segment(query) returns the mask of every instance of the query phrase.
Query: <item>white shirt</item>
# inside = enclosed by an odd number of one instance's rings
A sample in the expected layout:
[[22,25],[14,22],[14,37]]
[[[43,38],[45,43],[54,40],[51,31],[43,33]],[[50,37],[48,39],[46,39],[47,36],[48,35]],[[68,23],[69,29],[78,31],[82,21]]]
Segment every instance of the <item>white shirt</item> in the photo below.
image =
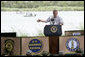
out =
[[[51,16],[45,21],[47,22],[45,23],[50,22],[50,25],[53,25],[53,21],[54,22],[54,25],[58,25],[63,24],[63,22],[62,18],[58,16],[55,18],[53,17],[55,16]],[[51,20],[52,19],[54,19],[54,21]]]

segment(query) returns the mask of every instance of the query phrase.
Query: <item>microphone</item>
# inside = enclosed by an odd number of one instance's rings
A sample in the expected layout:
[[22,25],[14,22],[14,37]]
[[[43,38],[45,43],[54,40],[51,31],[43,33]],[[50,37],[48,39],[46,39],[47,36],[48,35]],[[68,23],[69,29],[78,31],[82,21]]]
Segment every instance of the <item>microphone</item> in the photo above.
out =
[[54,24],[54,19],[51,19],[53,26]]

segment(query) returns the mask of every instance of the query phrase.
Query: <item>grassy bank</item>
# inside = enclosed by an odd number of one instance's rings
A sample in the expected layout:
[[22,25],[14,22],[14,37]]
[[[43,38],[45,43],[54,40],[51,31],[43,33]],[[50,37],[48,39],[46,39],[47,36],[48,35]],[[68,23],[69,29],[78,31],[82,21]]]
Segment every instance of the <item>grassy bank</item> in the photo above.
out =
[[68,6],[64,7],[52,6],[43,6],[45,7],[32,8],[11,8],[1,7],[1,11],[51,11],[55,9],[59,10],[60,11],[84,11],[84,7],[76,7]]

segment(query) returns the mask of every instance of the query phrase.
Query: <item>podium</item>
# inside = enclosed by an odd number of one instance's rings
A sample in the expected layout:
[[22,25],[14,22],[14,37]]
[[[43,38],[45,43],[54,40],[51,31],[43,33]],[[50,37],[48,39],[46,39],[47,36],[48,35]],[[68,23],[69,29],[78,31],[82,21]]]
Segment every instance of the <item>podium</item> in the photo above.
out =
[[61,36],[62,32],[62,27],[59,25],[46,25],[44,28],[44,32],[45,36]]
[[49,52],[52,54],[58,54],[59,52],[59,36],[49,36]]
[[61,36],[62,32],[62,27],[59,25],[46,25],[44,28],[44,32],[45,36],[49,36],[49,52],[52,54],[58,54],[59,52],[59,36]]

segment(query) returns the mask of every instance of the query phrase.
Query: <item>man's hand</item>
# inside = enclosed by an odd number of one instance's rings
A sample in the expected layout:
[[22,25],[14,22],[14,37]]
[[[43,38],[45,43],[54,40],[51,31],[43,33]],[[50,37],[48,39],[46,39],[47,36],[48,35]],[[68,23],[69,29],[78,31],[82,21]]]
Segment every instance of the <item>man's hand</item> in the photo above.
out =
[[64,24],[59,24],[62,26]]
[[41,22],[40,18],[39,20],[38,18],[37,22]]
[[38,19],[37,22],[45,22],[47,21],[43,20]]

